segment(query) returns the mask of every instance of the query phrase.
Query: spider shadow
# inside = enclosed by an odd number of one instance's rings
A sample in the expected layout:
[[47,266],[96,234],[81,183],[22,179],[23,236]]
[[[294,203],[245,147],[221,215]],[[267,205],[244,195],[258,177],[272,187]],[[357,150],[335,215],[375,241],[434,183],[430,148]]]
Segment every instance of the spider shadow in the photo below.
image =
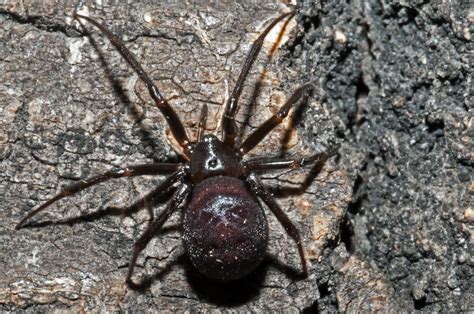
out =
[[[146,276],[137,283],[133,282],[128,284],[129,288],[138,292],[143,293],[147,291],[156,281],[160,281],[178,265],[184,269],[186,278],[193,292],[195,292],[199,300],[204,300],[207,302],[222,306],[238,306],[244,304],[258,296],[262,287],[269,268],[272,267],[284,274],[292,281],[304,279],[302,273],[278,260],[275,256],[267,253],[264,259],[254,272],[241,279],[228,282],[222,282],[210,279],[199,273],[193,265],[187,255],[183,252],[168,263],[154,274],[150,276]],[[166,231],[162,229],[158,234],[162,234]],[[173,231],[177,229],[174,225]]]
[[[152,147],[153,152],[160,151],[160,144],[152,133],[143,124],[144,115],[137,111],[122,85],[122,82],[113,75],[113,71],[103,54],[101,48],[88,30],[84,27],[83,23],[79,20],[82,27],[80,33],[88,38],[91,45],[97,53],[100,65],[112,87],[113,93],[124,107],[130,109],[128,110],[139,127],[140,136],[143,141]],[[152,159],[156,159],[153,153]],[[142,108],[147,104],[142,104]]]
[[273,59],[275,52],[278,48],[278,47],[289,24],[289,20],[284,22],[282,29],[281,27],[277,40],[273,44],[271,48],[268,53],[266,60],[263,62],[262,69],[258,76],[257,80],[252,90],[250,99],[249,100],[249,105],[241,109],[245,118],[242,124],[237,133],[236,138],[242,142],[247,130],[250,125],[250,120],[255,109],[257,105],[257,101],[260,96],[263,87],[266,79],[268,75],[268,70],[271,63]]
[[[298,183],[298,186],[278,185],[271,185],[265,184],[265,188],[276,198],[284,198],[292,196],[297,196],[303,194],[309,187],[313,183],[316,178],[321,172],[324,165],[327,161],[323,161],[325,162],[317,163],[311,167],[307,174],[302,182]],[[335,155],[338,157],[340,155]]]
[[[299,195],[305,192],[314,181],[321,171],[326,162],[332,157],[336,157],[336,164],[340,156],[337,152],[336,154],[327,160],[314,164],[310,169],[304,179],[299,185],[298,187],[282,186],[283,185],[275,186],[265,186],[276,198],[282,198]],[[281,140],[281,145],[282,149],[280,155],[281,158],[285,157],[286,152],[290,142],[292,134],[296,126],[300,124],[302,120],[305,107],[311,95],[307,94],[302,100],[301,98],[302,105],[296,107],[290,117],[290,121],[289,126],[286,130]]]
[[139,283],[129,283],[128,286],[133,290],[143,293],[147,291],[155,282],[163,279],[172,270],[175,265],[179,265],[185,270],[185,276],[191,288],[200,300],[205,300],[211,303],[230,306],[242,304],[257,296],[262,283],[265,277],[267,267],[264,262],[251,274],[242,279],[230,282],[221,282],[210,279],[199,273],[194,267],[185,253],[183,253],[168,263],[154,274],[150,276],[142,278]]
[[189,259],[186,259],[185,271],[189,284],[200,300],[222,306],[237,306],[245,303],[252,299],[256,298],[259,294],[266,275],[267,269],[266,265],[262,262],[255,271],[241,279],[228,282],[222,282],[208,278],[198,272],[191,263]]
[[[137,283],[134,282],[128,283],[129,288],[140,293],[144,293],[157,281],[163,280],[176,266],[180,266],[184,269],[186,278],[193,292],[196,293],[198,299],[217,305],[230,307],[242,305],[255,298],[259,295],[269,268],[271,267],[284,274],[292,281],[305,279],[304,275],[298,270],[287,265],[278,260],[275,256],[267,253],[261,264],[250,275],[238,280],[227,282],[222,282],[210,279],[199,273],[192,264],[186,253],[183,252],[173,259],[151,276],[145,276]],[[176,226],[171,226],[170,230],[175,231],[180,228]],[[157,235],[166,233],[168,230],[162,229]]]
[[153,194],[153,190],[145,196],[139,199],[127,207],[121,207],[109,206],[90,213],[83,214],[78,216],[60,220],[58,221],[50,220],[46,220],[38,222],[31,222],[22,226],[25,228],[39,228],[54,225],[64,225],[71,226],[75,224],[95,221],[108,216],[118,216],[127,217],[136,213],[146,207],[152,219],[154,215],[151,211],[158,206],[166,203],[171,197],[175,190],[173,187],[158,197],[156,197],[144,204],[143,201],[147,196]]
[[[154,274],[150,276],[146,276],[137,283],[133,282],[128,282],[127,284],[129,288],[133,290],[141,293],[145,293],[154,283],[154,282],[159,281],[165,277],[169,273],[173,270],[174,266],[178,265],[182,265],[186,263],[186,255],[183,253],[177,257],[169,262],[162,268]],[[165,229],[161,229],[157,234],[165,234]]]
[[187,257],[184,261],[185,265],[186,276],[193,290],[197,295],[199,299],[216,305],[230,307],[239,306],[244,304],[253,299],[257,298],[264,284],[269,268],[272,267],[283,273],[292,280],[299,280],[304,278],[297,270],[281,263],[273,256],[267,253],[261,264],[257,267],[255,271],[241,279],[228,282],[221,282],[207,278],[198,272]]

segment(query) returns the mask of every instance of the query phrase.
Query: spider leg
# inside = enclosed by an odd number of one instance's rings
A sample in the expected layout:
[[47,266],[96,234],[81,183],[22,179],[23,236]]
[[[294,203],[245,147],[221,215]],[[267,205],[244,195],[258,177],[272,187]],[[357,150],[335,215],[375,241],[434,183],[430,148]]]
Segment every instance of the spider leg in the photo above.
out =
[[167,101],[162,95],[157,87],[150,78],[143,68],[138,62],[131,52],[127,49],[123,42],[107,28],[93,19],[89,17],[74,13],[76,19],[80,18],[84,19],[95,26],[106,35],[112,44],[126,61],[133,69],[147,86],[150,95],[159,109],[162,113],[166,120],[174,137],[183,149],[184,153],[189,157],[191,153],[191,144],[181,121],[176,113]]
[[309,157],[297,158],[282,159],[278,158],[260,158],[247,161],[243,163],[244,173],[247,173],[271,170],[284,169],[297,169],[308,165],[315,164],[322,164],[327,161],[330,157],[334,156],[339,148],[339,144],[326,152],[315,154]]
[[285,213],[280,207],[269,192],[265,188],[258,177],[253,173],[251,173],[246,180],[249,185],[251,189],[257,196],[261,198],[285,229],[288,234],[295,242],[298,247],[298,251],[300,256],[301,263],[303,268],[303,275],[306,277],[308,274],[307,266],[304,251],[298,230]]
[[89,187],[111,179],[126,177],[131,177],[145,175],[154,175],[170,173],[177,170],[180,165],[179,164],[163,163],[158,163],[154,164],[146,164],[114,169],[101,174],[78,182],[67,187],[58,194],[46,202],[36,209],[30,212],[16,225],[15,229],[19,229],[23,227],[27,220],[34,216],[55,202],[65,197],[70,196]]
[[197,142],[200,142],[202,138],[206,124],[207,117],[208,113],[208,108],[206,104],[205,103],[201,110],[199,123],[198,127]]
[[130,263],[126,279],[126,283],[133,288],[137,288],[140,286],[134,282],[131,278],[139,255],[143,249],[144,249],[170,216],[187,197],[191,188],[188,184],[184,183],[173,196],[170,202],[167,206],[165,210],[159,215],[155,221],[151,223],[145,231],[135,243],[133,255]]
[[250,118],[255,109],[256,105],[256,101],[260,94],[263,85],[265,81],[268,74],[268,66],[273,58],[275,53],[280,45],[286,30],[291,19],[287,19],[284,23],[279,32],[279,34],[268,53],[267,60],[262,65],[262,70],[257,79],[255,85],[253,89],[252,95],[249,99],[249,104],[244,115],[246,117],[243,123],[243,127],[241,127],[237,136],[241,140],[246,128],[250,123]]
[[[54,224],[64,224],[71,225],[80,222],[96,220],[106,216],[129,216],[136,212],[144,207],[146,207],[149,213],[150,217],[148,224],[149,224],[154,220],[153,215],[153,206],[166,200],[167,194],[171,190],[171,186],[178,181],[180,177],[176,177],[176,173],[167,178],[159,184],[157,188],[154,189],[145,196],[126,207],[109,206],[103,209],[87,214],[54,222]],[[51,224],[51,222],[36,223],[32,226],[39,226],[45,223]],[[159,194],[159,190],[164,190],[164,193]]]
[[222,123],[223,139],[222,139],[225,144],[230,147],[234,147],[236,134],[237,134],[237,127],[235,121],[235,115],[237,111],[239,99],[243,89],[244,83],[249,71],[262,47],[265,37],[276,24],[286,17],[290,16],[290,19],[296,12],[290,12],[281,15],[270,23],[270,24],[260,35],[254,42],[245,61],[233,91],[226,104]]
[[259,126],[255,131],[250,134],[244,142],[240,145],[239,152],[242,156],[255,147],[263,138],[286,118],[290,110],[306,92],[308,88],[312,88],[312,84],[305,84],[296,90],[286,102],[279,110],[279,111],[266,121]]
[[150,215],[150,221],[154,221],[154,216],[152,208],[160,202],[163,202],[163,199],[170,190],[173,184],[179,181],[185,173],[177,172],[169,177],[164,181],[160,183],[157,187],[147,194],[130,205],[123,207],[108,206],[105,211],[123,215],[128,216],[132,214],[145,207],[146,207]]

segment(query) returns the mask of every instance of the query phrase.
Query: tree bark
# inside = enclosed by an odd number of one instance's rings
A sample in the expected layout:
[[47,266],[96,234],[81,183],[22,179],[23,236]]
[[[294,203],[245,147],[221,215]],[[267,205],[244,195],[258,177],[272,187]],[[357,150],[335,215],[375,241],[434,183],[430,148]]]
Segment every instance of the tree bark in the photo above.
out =
[[[145,229],[150,217],[147,207],[128,216],[113,215],[108,206],[126,207],[156,187],[164,176],[111,180],[58,202],[34,218],[30,227],[14,231],[15,224],[28,212],[55,195],[63,186],[116,167],[151,162],[176,162],[180,159],[165,121],[142,83],[103,35],[90,24],[81,25],[71,17],[75,9],[98,20],[122,38],[181,117],[191,138],[195,139],[201,107],[206,103],[210,112],[205,132],[218,132],[222,108],[235,83],[251,43],[271,20],[292,8],[290,4],[248,1],[236,3],[199,1],[183,3],[143,1],[118,6],[95,1],[45,1],[41,2],[9,1],[0,5],[0,171],[0,251],[0,309],[5,310],[165,310],[245,310],[340,311],[393,310],[459,311],[472,309],[472,231],[472,125],[471,61],[472,10],[457,3],[351,2],[298,2],[297,14],[284,31],[283,44],[269,63],[267,57],[276,36],[271,34],[245,85],[238,118],[244,137],[278,109],[297,87],[311,81],[315,86],[312,95],[297,108],[292,117],[249,153],[253,156],[310,155],[341,144],[340,156],[331,158],[323,167],[265,174],[263,180],[301,233],[309,265],[309,277],[303,280],[297,248],[273,215],[266,209],[270,233],[268,257],[255,273],[240,282],[225,284],[214,283],[199,275],[188,260],[181,243],[180,213],[176,213],[142,253],[133,278],[151,280],[141,291],[128,288],[124,282],[134,243]],[[256,108],[249,107],[257,80],[264,82],[256,98]],[[153,205],[155,216],[163,209],[165,201]]]

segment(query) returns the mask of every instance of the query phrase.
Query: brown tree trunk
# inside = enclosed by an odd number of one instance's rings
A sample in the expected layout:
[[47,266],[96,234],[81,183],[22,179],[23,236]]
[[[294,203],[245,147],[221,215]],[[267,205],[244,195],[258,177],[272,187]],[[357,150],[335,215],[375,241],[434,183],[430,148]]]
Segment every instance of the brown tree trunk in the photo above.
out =
[[[179,160],[167,124],[135,74],[98,30],[86,22],[83,27],[70,16],[77,8],[105,24],[125,42],[179,114],[194,139],[201,106],[209,105],[207,132],[218,132],[224,103],[234,85],[252,41],[273,18],[292,9],[290,4],[249,1],[230,2],[212,1],[178,2],[136,1],[132,4],[112,5],[98,1],[5,1],[0,7],[0,270],[0,309],[66,310],[204,310],[208,309],[326,311],[402,310],[456,311],[472,309],[472,200],[472,137],[468,131],[472,118],[471,68],[469,58],[472,45],[467,7],[450,3],[438,6],[434,4],[406,5],[395,2],[298,2],[296,18],[289,23],[277,54],[267,63],[268,52],[276,37],[271,34],[247,81],[238,118],[247,134],[278,109],[297,87],[311,80],[316,86],[312,96],[300,106],[291,119],[251,152],[253,156],[292,154],[307,156],[341,143],[340,158],[333,158],[321,169],[308,169],[264,175],[265,182],[300,231],[309,264],[309,278],[299,278],[301,267],[296,246],[268,210],[270,241],[267,260],[244,281],[224,285],[211,282],[195,272],[181,245],[180,213],[176,213],[142,253],[134,278],[151,278],[151,283],[140,292],[128,288],[124,282],[134,243],[146,228],[150,209],[145,208],[128,217],[107,214],[107,206],[125,207],[153,189],[165,177],[144,177],[108,181],[60,201],[32,219],[32,227],[13,230],[19,219],[69,184],[115,167],[149,162]],[[263,83],[256,98],[257,108],[248,107],[259,76]],[[164,207],[161,203],[152,208],[156,215]]]

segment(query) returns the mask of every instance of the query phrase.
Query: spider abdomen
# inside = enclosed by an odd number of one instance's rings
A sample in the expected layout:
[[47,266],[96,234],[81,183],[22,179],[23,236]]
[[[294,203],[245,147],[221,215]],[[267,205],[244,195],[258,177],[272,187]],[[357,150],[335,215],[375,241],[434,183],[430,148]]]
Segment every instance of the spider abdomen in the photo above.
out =
[[268,228],[264,212],[256,200],[248,191],[243,181],[233,177],[225,176],[216,176],[203,180],[194,187],[191,201],[185,209],[183,223],[183,238],[185,247],[189,254],[191,261],[198,270],[209,278],[226,281],[242,278],[254,270],[264,257],[268,239]]

